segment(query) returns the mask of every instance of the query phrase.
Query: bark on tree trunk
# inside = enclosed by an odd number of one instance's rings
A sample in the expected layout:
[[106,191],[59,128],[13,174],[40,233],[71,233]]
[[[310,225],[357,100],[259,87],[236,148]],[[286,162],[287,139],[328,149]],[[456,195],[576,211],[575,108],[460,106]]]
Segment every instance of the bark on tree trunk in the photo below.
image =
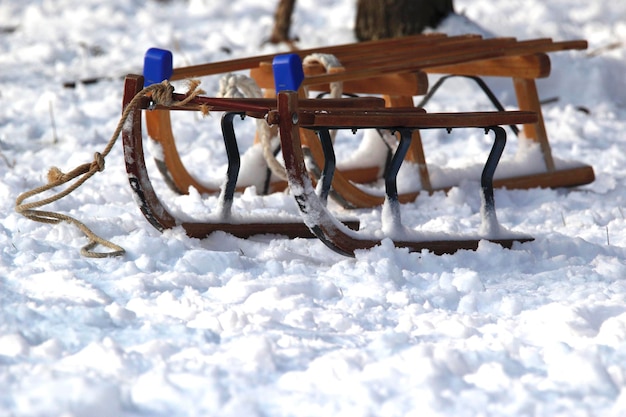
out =
[[291,24],[291,18],[295,5],[295,0],[280,0],[275,13],[274,25],[272,33],[268,41],[275,44],[283,42],[291,42],[292,40],[289,35]]
[[436,27],[443,18],[453,12],[453,0],[358,0],[355,27],[355,35],[359,41],[371,40],[411,35],[420,33],[427,27]]

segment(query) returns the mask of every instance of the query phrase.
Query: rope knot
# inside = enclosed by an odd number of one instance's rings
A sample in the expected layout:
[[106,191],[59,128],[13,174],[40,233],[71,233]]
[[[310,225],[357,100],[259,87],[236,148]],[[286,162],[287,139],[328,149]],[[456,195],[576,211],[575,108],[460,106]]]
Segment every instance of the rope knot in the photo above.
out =
[[50,184],[58,182],[62,180],[64,176],[64,174],[59,168],[55,167],[51,167],[48,172],[47,177],[48,183]]
[[99,172],[103,171],[105,168],[105,160],[103,156],[100,152],[95,152],[94,156],[94,160],[91,164],[91,168],[92,170],[96,170]]
[[153,85],[152,94],[152,99],[156,105],[160,105],[169,106],[173,103],[173,98],[174,86],[171,85],[168,80],[164,80],[162,83]]

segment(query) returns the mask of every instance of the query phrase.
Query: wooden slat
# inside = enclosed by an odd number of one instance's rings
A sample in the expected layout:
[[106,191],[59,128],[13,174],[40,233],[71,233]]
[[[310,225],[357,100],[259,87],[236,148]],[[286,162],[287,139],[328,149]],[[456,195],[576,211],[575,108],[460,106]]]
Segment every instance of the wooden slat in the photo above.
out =
[[537,53],[536,54],[517,56],[510,56],[492,59],[462,63],[437,67],[425,68],[427,73],[481,76],[512,77],[525,78],[531,79],[542,78],[549,76],[551,69],[550,59],[546,53]]
[[516,55],[525,55],[536,52],[537,49],[548,47],[551,41],[547,39],[540,39],[517,42],[508,38],[484,39],[480,42],[457,43],[454,47],[434,49],[425,55],[406,56],[399,60],[385,60],[384,56],[374,60],[360,61],[359,66],[349,67],[345,65],[346,70],[340,73],[326,74],[304,78],[303,85],[311,85],[379,76],[385,74],[406,72],[425,69],[447,65],[454,65],[463,63]]
[[554,188],[569,187],[573,187],[588,184],[595,180],[595,176],[593,168],[587,164],[570,168],[555,169],[554,171],[524,175],[513,177],[494,179],[494,187],[505,187],[509,189]]
[[536,113],[528,111],[484,112],[436,113],[427,113],[420,109],[413,111],[391,108],[377,110],[365,111],[343,111],[333,110],[318,112],[303,110],[299,112],[299,124],[303,127],[327,127],[333,129],[388,128],[399,128],[426,129],[439,128],[484,127],[504,125],[536,123],[538,119]]
[[[595,179],[594,169],[590,165],[580,164],[582,165],[570,168],[561,168],[551,172],[546,171],[531,174],[497,178],[493,182],[494,188],[519,189],[546,188],[553,188],[574,187],[592,183]],[[352,181],[366,184],[379,179],[370,173],[360,171],[354,172],[350,169],[342,169],[341,173]],[[430,193],[436,191],[449,191],[451,187],[433,187],[430,190],[423,187],[415,196],[423,192]]]
[[[316,237],[306,225],[301,220],[296,220],[289,222],[248,222],[239,224],[235,223],[188,222],[183,222],[181,225],[189,237],[201,239],[206,237],[215,232],[224,232],[240,238],[249,238],[256,235],[278,235],[292,239],[299,238],[314,238]],[[342,222],[348,229],[355,230],[359,230],[360,224],[358,220],[351,220]]]
[[[514,38],[504,37],[487,39],[473,38],[460,38],[462,39],[451,38],[446,42],[419,45],[406,49],[401,49],[391,48],[378,50],[374,50],[369,53],[347,57],[337,56],[340,62],[346,69],[351,71],[368,67],[384,67],[390,65],[396,65],[402,63],[420,61],[426,58],[447,56],[452,58],[455,55],[461,53],[467,53],[471,51],[478,52],[495,52],[504,47],[511,47],[521,43]],[[413,66],[413,70],[418,70],[422,68]],[[499,52],[496,56],[501,56]]]

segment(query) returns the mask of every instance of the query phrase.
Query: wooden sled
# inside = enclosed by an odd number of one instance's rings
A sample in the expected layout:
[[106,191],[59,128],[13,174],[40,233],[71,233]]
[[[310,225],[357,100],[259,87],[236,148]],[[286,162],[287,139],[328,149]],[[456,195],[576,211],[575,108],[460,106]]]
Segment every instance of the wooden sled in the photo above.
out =
[[[546,171],[495,179],[495,187],[520,188],[577,186],[594,181],[593,167],[578,163],[567,167],[557,167],[553,159],[541,111],[535,80],[550,75],[550,61],[547,53],[575,49],[585,49],[588,43],[582,40],[555,42],[550,39],[519,41],[513,38],[484,39],[477,35],[455,36],[430,34],[295,51],[302,57],[315,53],[334,54],[343,66],[328,73],[321,65],[310,64],[305,67],[306,78],[302,84],[311,91],[327,91],[331,82],[342,81],[345,92],[353,94],[381,94],[389,107],[413,106],[413,97],[426,94],[428,90],[428,74],[450,74],[476,76],[495,76],[511,78],[514,84],[520,109],[534,112],[539,116],[536,123],[524,125],[523,130],[526,138],[539,143]],[[164,160],[158,165],[173,189],[184,192],[192,185],[202,193],[215,193],[218,189],[208,188],[188,173],[179,157],[171,127],[168,110],[146,113],[148,134],[163,146]],[[380,168],[363,166],[358,169],[337,170],[333,180],[333,194],[347,207],[372,207],[382,204],[384,198],[357,185],[379,179]],[[260,86],[270,91],[274,88],[271,64],[272,55],[253,57],[174,69],[170,79],[175,80],[249,69]],[[415,130],[407,159],[417,164],[422,191],[432,192],[441,189],[432,185],[419,131]],[[312,133],[305,130],[299,132],[312,160],[319,166],[323,166],[323,152]],[[399,199],[404,202],[414,200],[419,192],[399,194]],[[268,184],[267,192],[283,189],[284,183]]]
[[[391,211],[395,230],[400,228],[400,211],[395,178],[410,144],[412,129],[422,128],[482,127],[495,131],[496,139],[481,180],[485,220],[492,225],[487,233],[494,236],[478,236],[467,239],[443,239],[435,240],[395,239],[394,244],[414,250],[427,249],[439,254],[452,253],[460,249],[476,249],[480,240],[484,238],[510,248],[514,243],[532,240],[529,236],[502,237],[493,229],[497,223],[493,198],[492,179],[506,140],[506,134],[498,124],[521,123],[535,123],[537,116],[531,112],[509,112],[429,114],[420,109],[380,109],[378,98],[340,99],[336,104],[328,100],[316,100],[298,99],[296,91],[278,93],[278,99],[222,99],[196,97],[186,105],[169,109],[198,111],[201,106],[209,106],[212,110],[266,119],[268,123],[278,125],[281,135],[282,152],[288,174],[290,191],[296,199],[304,221],[254,221],[231,221],[230,208],[235,191],[236,175],[229,173],[227,183],[223,186],[220,207],[221,216],[217,221],[195,222],[184,222],[172,215],[160,201],[150,181],[145,164],[142,142],[141,111],[155,106],[146,96],[132,112],[132,127],[123,130],[124,153],[130,185],[142,212],[148,221],[160,231],[181,226],[189,236],[202,238],[217,230],[245,238],[257,234],[277,234],[292,238],[317,236],[330,248],[345,255],[353,255],[355,250],[371,247],[378,244],[379,240],[352,235],[359,226],[358,222],[342,223],[326,209],[324,200],[328,194],[334,173],[332,144],[325,133],[330,129],[390,128],[402,132],[402,139],[386,178],[386,203]],[[315,193],[305,167],[299,132],[300,127],[320,132],[326,160],[319,195]],[[125,83],[123,103],[124,109],[143,87],[143,76],[127,76]],[[237,153],[236,142],[225,137],[225,144],[230,158],[236,162],[229,166],[229,172],[237,172],[236,159],[229,155]],[[151,111],[164,110],[161,105]]]

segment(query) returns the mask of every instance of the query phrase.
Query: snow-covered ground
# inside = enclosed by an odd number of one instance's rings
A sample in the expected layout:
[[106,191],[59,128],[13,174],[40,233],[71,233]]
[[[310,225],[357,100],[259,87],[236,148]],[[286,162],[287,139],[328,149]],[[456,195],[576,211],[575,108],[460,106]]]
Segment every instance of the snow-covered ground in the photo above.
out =
[[[125,257],[96,260],[81,257],[78,250],[87,241],[74,226],[37,224],[13,212],[17,195],[44,183],[49,166],[68,171],[102,150],[119,120],[123,74],[140,71],[145,50],[154,46],[173,50],[177,67],[282,50],[262,43],[272,28],[275,1],[6,0],[0,3],[0,245],[0,416],[622,416],[626,414],[626,61],[626,2],[590,0],[455,0],[456,10],[494,34],[521,38],[588,39],[589,51],[552,53],[552,77],[539,82],[541,99],[559,98],[545,105],[544,114],[555,157],[593,164],[597,178],[593,184],[571,190],[496,191],[499,220],[508,229],[532,234],[537,240],[508,250],[482,243],[478,251],[442,256],[396,249],[387,243],[349,259],[333,253],[317,241],[259,237],[245,241],[219,232],[204,240],[188,239],[180,229],[161,234],[148,224],[132,199],[119,142],[107,159],[106,170],[52,208],[75,216],[126,249]],[[456,234],[474,230],[480,225],[478,182],[467,180],[447,194],[423,196],[402,210],[408,224]],[[298,0],[292,27],[303,47],[351,42],[355,0]],[[217,176],[224,162],[216,115],[203,120],[181,117],[176,131],[191,169],[200,176]],[[466,131],[450,137],[439,131],[425,139],[430,163],[457,168],[484,154],[490,141],[479,132]],[[467,110],[487,106],[471,85],[456,80],[430,104],[432,109]],[[195,195],[176,197],[155,179],[173,209],[199,215],[216,201]],[[281,194],[262,199],[248,191],[236,210],[295,208],[289,197]],[[515,104],[509,81],[490,80],[505,105]],[[107,77],[97,84],[63,88],[63,82],[95,77]],[[217,80],[206,79],[202,87],[209,92],[217,89]],[[458,24],[446,24],[446,31],[460,30]],[[252,141],[252,124],[242,145]],[[506,152],[515,152],[515,139]]]

